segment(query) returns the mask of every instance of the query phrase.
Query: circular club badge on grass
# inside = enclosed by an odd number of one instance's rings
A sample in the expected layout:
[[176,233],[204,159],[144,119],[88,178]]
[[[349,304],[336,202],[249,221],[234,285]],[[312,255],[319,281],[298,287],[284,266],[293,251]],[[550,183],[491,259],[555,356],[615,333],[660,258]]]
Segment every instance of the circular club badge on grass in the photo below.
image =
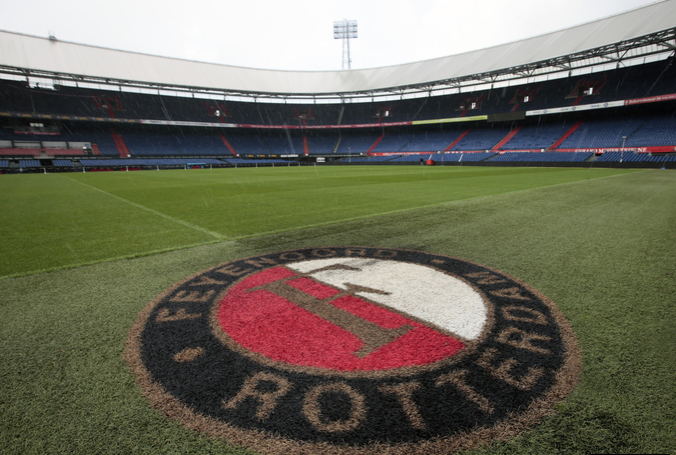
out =
[[360,247],[333,247],[294,250],[267,254],[218,265],[174,285],[146,306],[139,316],[127,339],[125,356],[146,397],[165,414],[191,429],[266,453],[405,454],[450,453],[495,440],[505,440],[536,424],[576,386],[582,365],[576,340],[568,322],[550,300],[529,286],[501,272],[457,258],[409,250]]

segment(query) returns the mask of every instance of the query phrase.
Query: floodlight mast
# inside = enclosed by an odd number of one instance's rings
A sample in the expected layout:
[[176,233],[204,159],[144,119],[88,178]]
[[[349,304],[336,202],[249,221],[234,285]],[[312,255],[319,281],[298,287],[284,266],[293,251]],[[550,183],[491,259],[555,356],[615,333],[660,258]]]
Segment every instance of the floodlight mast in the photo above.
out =
[[347,62],[347,69],[351,69],[351,61],[349,40],[353,38],[357,38],[357,21],[345,19],[341,21],[334,21],[334,39],[343,39],[342,69],[345,70],[346,64]]

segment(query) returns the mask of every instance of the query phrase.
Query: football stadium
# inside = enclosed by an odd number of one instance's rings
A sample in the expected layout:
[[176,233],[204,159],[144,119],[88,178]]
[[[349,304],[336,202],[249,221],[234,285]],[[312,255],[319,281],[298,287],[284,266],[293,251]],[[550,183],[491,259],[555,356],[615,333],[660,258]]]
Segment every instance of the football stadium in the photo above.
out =
[[0,30],[0,167],[2,252],[0,262],[1,325],[0,454],[374,454],[676,453],[676,0],[666,0],[573,27],[485,49],[394,66],[336,71],[287,71],[246,68],[148,55]]

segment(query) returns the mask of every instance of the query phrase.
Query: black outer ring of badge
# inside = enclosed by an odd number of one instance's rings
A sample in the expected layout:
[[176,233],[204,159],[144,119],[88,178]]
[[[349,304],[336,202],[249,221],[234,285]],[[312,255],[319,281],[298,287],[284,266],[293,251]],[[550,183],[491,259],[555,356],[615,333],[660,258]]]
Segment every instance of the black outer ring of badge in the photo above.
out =
[[[576,341],[567,322],[552,302],[533,288],[501,272],[458,258],[410,250],[366,247],[321,247],[278,252],[228,262],[199,273],[175,285],[151,302],[140,314],[127,342],[125,356],[146,395],[154,405],[188,426],[211,435],[248,442],[246,435],[296,443],[361,448],[419,444],[436,440],[465,438],[475,432],[493,428],[509,429],[511,421],[520,421],[513,426],[521,431],[551,412],[551,407],[562,400],[577,382],[581,365]],[[350,374],[315,375],[266,366],[243,354],[227,348],[214,334],[210,322],[212,307],[232,285],[246,276],[268,268],[309,259],[346,256],[348,250],[361,250],[369,257],[394,260],[427,266],[463,279],[490,299],[493,306],[493,327],[473,349],[458,360],[412,374],[375,378]],[[332,432],[316,429],[304,413],[304,398],[318,386],[336,382],[347,385],[364,397],[365,414],[359,425],[352,430]],[[260,401],[250,398],[228,410],[221,404],[237,395],[247,379],[259,373],[268,373],[285,379],[293,387],[278,399],[272,412],[263,420],[255,418]],[[339,391],[322,394],[319,404],[324,420],[341,422],[349,418],[353,409],[349,398]],[[381,388],[416,382],[417,386],[410,396],[424,424],[416,427],[395,394],[384,394]],[[157,323],[159,313],[174,314],[181,310],[200,317]],[[173,358],[180,351],[201,347],[201,354],[189,362],[178,362]],[[523,337],[516,334],[504,339],[505,330],[530,334],[528,346],[537,350],[518,347]],[[439,379],[455,372],[462,372],[463,386]],[[535,370],[541,371],[527,387],[518,383]],[[218,272],[225,266],[236,273],[251,270],[237,277]],[[200,424],[185,422],[186,416],[194,416]],[[260,263],[262,258],[274,261],[275,265]],[[490,409],[478,403],[489,403]],[[226,431],[213,430],[222,426]]]

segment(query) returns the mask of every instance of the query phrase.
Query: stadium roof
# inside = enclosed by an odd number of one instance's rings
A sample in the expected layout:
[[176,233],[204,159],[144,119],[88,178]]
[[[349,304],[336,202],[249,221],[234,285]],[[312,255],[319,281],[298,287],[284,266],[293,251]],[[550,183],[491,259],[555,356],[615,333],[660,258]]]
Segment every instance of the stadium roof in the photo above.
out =
[[384,67],[343,71],[290,71],[255,69],[177,59],[90,46],[4,31],[0,31],[0,72],[31,77],[45,77],[54,79],[261,98],[323,99],[371,97],[392,94],[431,93],[446,89],[497,82],[610,63],[620,63],[627,59],[674,51],[676,47],[676,0],[666,0],[592,22],[519,41],[469,52],[429,60]]

